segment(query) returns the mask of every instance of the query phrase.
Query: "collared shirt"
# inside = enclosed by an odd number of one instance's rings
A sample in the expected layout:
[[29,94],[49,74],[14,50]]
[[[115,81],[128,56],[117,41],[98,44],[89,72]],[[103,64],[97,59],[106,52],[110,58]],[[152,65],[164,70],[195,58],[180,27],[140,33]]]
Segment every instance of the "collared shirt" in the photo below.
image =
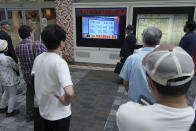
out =
[[18,65],[15,62],[11,57],[4,55],[4,53],[0,53],[0,82],[2,86],[14,86],[19,83],[19,80],[17,75],[15,71],[19,71]]
[[128,96],[129,100],[131,100],[135,102],[137,102],[140,96],[140,95],[144,95],[149,100],[152,102],[154,102],[154,100],[150,92],[146,78],[146,72],[145,68],[142,64],[142,61],[145,56],[150,52],[154,50],[154,48],[148,47],[144,47],[141,51],[132,55],[128,57],[121,71],[120,76],[122,79],[128,82],[129,82]]
[[12,41],[10,35],[7,34],[9,33],[4,32],[6,31],[0,30],[0,39],[5,40],[8,42],[8,50],[9,51],[5,52],[5,55],[12,57],[17,64],[18,62],[18,61],[17,57],[15,53],[15,51],[13,47]]
[[181,40],[179,46],[180,44],[180,48],[181,46],[192,58],[193,56],[196,45],[196,34],[193,32],[188,32],[188,34],[187,32]]
[[23,39],[21,43],[19,43],[16,47],[16,53],[20,61],[21,69],[23,73],[24,77],[25,80],[27,84],[31,84],[31,72],[33,65],[34,60],[36,56],[37,56],[43,52],[46,52],[47,50],[45,46],[41,43],[39,41],[35,41],[35,42],[28,38],[27,39]]

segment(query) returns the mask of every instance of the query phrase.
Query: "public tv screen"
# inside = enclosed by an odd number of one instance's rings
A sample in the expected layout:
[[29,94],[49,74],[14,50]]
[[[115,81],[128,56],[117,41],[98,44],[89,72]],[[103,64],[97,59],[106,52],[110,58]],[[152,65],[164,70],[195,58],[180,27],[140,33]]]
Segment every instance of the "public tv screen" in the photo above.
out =
[[117,16],[86,16],[82,16],[82,38],[99,39],[119,39],[119,19],[121,19]]

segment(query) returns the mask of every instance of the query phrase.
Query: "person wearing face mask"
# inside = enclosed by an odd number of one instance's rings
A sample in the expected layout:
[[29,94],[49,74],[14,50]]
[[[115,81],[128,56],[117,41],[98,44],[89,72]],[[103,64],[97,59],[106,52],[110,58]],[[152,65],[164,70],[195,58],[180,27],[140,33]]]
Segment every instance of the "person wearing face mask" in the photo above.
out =
[[34,80],[35,94],[38,102],[40,114],[42,118],[44,129],[44,131],[69,131],[70,121],[72,112],[71,111],[71,101],[74,94],[73,84],[71,78],[69,68],[66,61],[60,57],[60,53],[65,47],[66,33],[63,28],[55,24],[53,25],[48,25],[44,30],[41,35],[42,40],[46,47],[48,51],[43,53],[36,58],[32,70],[32,74],[34,74]]
[[33,120],[34,104],[34,89],[33,84],[31,78],[31,73],[33,64],[35,57],[42,53],[47,51],[46,47],[41,43],[38,41],[33,41],[34,37],[32,28],[31,27],[26,25],[21,25],[18,31],[19,35],[22,40],[16,47],[16,53],[20,61],[20,64],[24,79],[27,85],[26,98],[26,121],[28,122],[32,120]]

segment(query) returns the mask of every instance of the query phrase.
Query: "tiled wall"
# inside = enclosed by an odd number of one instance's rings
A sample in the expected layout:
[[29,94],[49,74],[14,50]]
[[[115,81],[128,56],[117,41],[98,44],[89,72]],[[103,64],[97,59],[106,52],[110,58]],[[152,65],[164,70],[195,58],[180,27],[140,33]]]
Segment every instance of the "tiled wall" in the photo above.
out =
[[66,31],[67,33],[66,37],[67,35],[66,42],[66,48],[64,52],[64,58],[68,61],[74,61],[74,51],[73,34],[73,27],[72,10],[72,0],[56,0],[56,10],[57,16],[56,14],[57,18],[56,17],[57,21],[57,24],[61,25]]

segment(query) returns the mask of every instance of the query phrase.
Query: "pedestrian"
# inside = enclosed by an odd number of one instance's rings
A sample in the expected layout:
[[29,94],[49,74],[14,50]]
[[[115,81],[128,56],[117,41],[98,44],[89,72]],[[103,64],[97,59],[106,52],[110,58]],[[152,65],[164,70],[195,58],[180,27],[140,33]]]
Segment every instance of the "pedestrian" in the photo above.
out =
[[48,25],[44,30],[41,35],[42,40],[46,47],[47,47],[48,51],[43,53],[36,58],[33,65],[32,74],[34,74],[35,79],[35,92],[39,107],[40,114],[43,120],[45,131],[69,131],[70,121],[72,112],[71,111],[71,101],[74,94],[74,91],[72,82],[69,69],[66,61],[60,57],[61,50],[65,48],[66,33],[60,26],[56,25]]
[[11,25],[7,20],[3,20],[1,21],[0,22],[1,29],[0,32],[0,39],[5,40],[8,42],[8,50],[9,51],[5,52],[5,55],[12,57],[15,61],[17,64],[18,62],[18,61],[17,57],[15,53],[15,50],[14,50],[11,38],[9,34],[9,32],[11,28],[10,24]]
[[143,38],[144,46],[141,51],[132,55],[128,57],[120,73],[120,76],[123,80],[123,85],[124,85],[126,90],[128,93],[128,99],[135,102],[139,102],[138,101],[141,96],[143,97],[146,97],[149,101],[153,102],[154,100],[150,92],[146,78],[146,72],[144,66],[142,65],[142,61],[146,54],[147,54],[153,50],[157,44],[159,44],[162,34],[162,32],[157,28],[153,27],[149,27],[143,31]]
[[1,95],[0,108],[0,113],[5,113],[6,111],[6,117],[10,117],[15,115],[19,113],[19,110],[14,109],[15,105],[16,97],[17,86],[19,82],[19,78],[18,77],[17,72],[19,72],[19,68],[15,61],[10,57],[5,55],[4,53],[8,50],[8,44],[6,40],[1,40],[0,38],[0,82],[3,87],[4,87],[4,91],[2,97]]
[[150,89],[155,100],[155,103],[152,105],[147,105],[148,103],[144,101],[143,105],[131,101],[124,104],[120,106],[116,114],[119,131],[180,131],[189,131],[190,128],[194,120],[195,113],[192,107],[188,106],[185,95],[189,88],[194,74],[194,64],[192,59],[182,48],[169,45],[161,45],[150,53],[143,59],[143,63],[146,67],[147,79]]
[[[185,26],[184,28],[184,32],[186,33],[181,40],[179,45],[193,58],[196,48],[195,49],[196,45],[196,33],[195,35],[194,31],[196,27],[196,25],[195,21],[187,21]],[[191,86],[188,91],[186,97],[187,95],[187,101],[189,105],[193,106],[193,103],[196,96],[196,78],[194,75]]]
[[187,21],[185,26],[184,27],[184,32],[186,33],[182,38],[179,45],[192,57],[193,57],[194,52],[196,45],[196,33],[195,35],[194,31],[196,27],[196,25],[195,21]]
[[18,31],[19,35],[22,40],[16,47],[16,53],[20,61],[20,64],[24,79],[27,85],[26,98],[26,121],[28,122],[32,120],[33,120],[34,108],[34,88],[32,83],[31,74],[33,64],[35,57],[44,52],[47,50],[45,46],[41,43],[38,41],[34,41],[34,36],[33,31],[31,27],[26,25],[21,25]]
[[129,55],[133,54],[134,50],[136,46],[136,38],[134,34],[133,35],[134,29],[135,28],[131,25],[128,25],[125,30],[126,34],[127,35],[121,48],[120,55],[122,64],[123,63],[124,63]]

